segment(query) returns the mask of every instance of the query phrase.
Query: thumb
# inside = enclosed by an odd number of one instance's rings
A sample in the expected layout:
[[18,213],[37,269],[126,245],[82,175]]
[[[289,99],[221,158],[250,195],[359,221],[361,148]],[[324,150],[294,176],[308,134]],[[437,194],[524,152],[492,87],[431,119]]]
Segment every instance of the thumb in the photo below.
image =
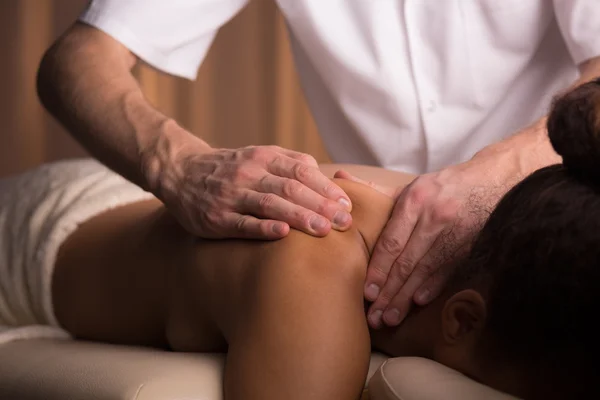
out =
[[334,178],[350,180],[361,184],[366,185],[392,198],[396,198],[398,190],[395,188],[378,184],[372,181],[364,180],[353,175],[343,170],[339,170],[334,174]]

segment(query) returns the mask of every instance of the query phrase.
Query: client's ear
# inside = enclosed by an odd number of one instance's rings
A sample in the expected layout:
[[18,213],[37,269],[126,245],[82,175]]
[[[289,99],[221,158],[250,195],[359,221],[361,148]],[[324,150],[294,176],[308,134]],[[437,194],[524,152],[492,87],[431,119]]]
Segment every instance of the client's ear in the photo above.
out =
[[486,318],[486,305],[484,299],[477,291],[468,289],[458,292],[449,298],[444,305],[441,317],[441,331],[435,344],[434,355],[435,360],[468,376],[475,378],[478,372],[476,363],[478,344],[484,330]]
[[486,316],[486,304],[480,293],[471,289],[467,289],[459,292],[450,297],[446,302],[442,311],[442,339],[446,345],[453,346],[476,339],[482,331],[485,324]]

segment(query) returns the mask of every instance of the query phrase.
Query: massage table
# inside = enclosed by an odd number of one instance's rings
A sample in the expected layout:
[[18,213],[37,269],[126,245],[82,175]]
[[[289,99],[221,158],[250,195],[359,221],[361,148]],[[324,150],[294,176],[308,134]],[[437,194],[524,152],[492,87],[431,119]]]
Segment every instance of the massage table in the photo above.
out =
[[[222,374],[225,357],[221,354],[205,354],[175,353],[151,349],[67,340],[36,339],[15,341],[0,345],[0,400],[222,400]],[[388,358],[373,352],[367,383],[369,398],[373,400],[517,400],[512,397],[475,382],[455,371],[429,360],[418,358]]]

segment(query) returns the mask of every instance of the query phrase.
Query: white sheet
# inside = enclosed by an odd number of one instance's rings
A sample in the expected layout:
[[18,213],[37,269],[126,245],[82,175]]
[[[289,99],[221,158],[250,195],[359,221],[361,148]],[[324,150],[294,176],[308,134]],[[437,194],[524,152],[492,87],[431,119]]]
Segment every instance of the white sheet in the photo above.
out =
[[93,160],[81,159],[48,164],[10,178],[0,180],[0,344],[19,339],[69,337],[68,333],[61,329],[53,311],[51,293],[51,282],[56,256],[60,246],[79,224],[111,208],[150,198],[152,194],[146,192]]

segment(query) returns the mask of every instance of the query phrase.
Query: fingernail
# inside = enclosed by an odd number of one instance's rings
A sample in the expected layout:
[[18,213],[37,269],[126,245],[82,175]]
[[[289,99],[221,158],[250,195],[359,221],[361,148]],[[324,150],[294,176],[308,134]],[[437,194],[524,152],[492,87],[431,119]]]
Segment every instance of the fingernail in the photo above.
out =
[[378,285],[374,284],[371,284],[366,287],[365,292],[365,296],[368,300],[372,301],[376,300],[379,295],[380,289]]
[[315,231],[321,231],[326,229],[328,223],[326,219],[321,217],[316,217],[316,216],[310,219],[310,227]]
[[376,310],[369,315],[369,320],[370,320],[372,325],[376,327],[378,327],[381,323],[382,311],[380,310]]
[[342,211],[338,211],[334,214],[333,221],[334,225],[338,227],[344,227],[348,225],[351,220],[351,216],[348,212]]
[[283,224],[277,223],[275,224],[273,224],[272,229],[273,232],[278,235],[283,235],[284,233],[285,226]]
[[429,289],[425,289],[417,293],[415,300],[419,305],[423,305],[429,302],[430,300],[430,291]]
[[351,204],[349,200],[345,198],[342,197],[338,199],[338,203],[342,205],[343,205],[349,212],[351,208]]
[[390,309],[385,312],[384,317],[386,324],[391,325],[395,325],[399,324],[400,320],[400,313],[398,309]]

